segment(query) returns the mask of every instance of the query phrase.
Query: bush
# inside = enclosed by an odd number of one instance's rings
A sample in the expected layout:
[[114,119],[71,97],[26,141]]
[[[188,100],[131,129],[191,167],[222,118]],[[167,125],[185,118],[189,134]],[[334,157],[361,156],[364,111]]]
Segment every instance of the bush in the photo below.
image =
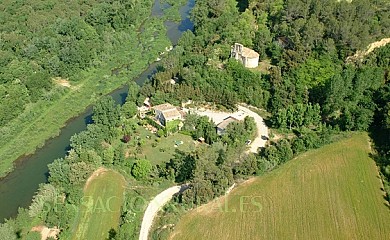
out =
[[128,143],[131,139],[130,135],[124,135],[122,139],[122,140],[124,143]]
[[248,155],[243,161],[243,162],[237,165],[233,168],[233,172],[236,177],[236,175],[241,176],[245,176],[256,175],[258,170],[258,164],[257,160],[254,155]]
[[177,132],[179,128],[179,126],[181,122],[181,120],[173,120],[175,121],[167,122],[166,127],[166,131],[169,132]]
[[157,134],[158,137],[162,137],[166,134],[165,133],[163,129],[159,129],[156,134]]
[[141,180],[143,179],[149,174],[152,169],[152,165],[151,164],[148,160],[144,159],[142,159],[135,162],[132,168],[131,173],[135,179],[136,178],[137,180]]
[[26,236],[26,238],[24,239],[29,240],[40,240],[41,238],[41,234],[38,232],[34,231],[30,231]]
[[305,151],[306,149],[304,141],[300,138],[294,138],[292,141],[291,147],[293,151],[294,155],[296,155],[300,153]]

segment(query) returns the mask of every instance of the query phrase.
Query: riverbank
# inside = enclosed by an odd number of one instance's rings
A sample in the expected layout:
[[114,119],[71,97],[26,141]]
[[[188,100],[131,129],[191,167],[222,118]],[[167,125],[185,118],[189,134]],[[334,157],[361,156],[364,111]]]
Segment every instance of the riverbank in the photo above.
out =
[[[103,95],[105,95],[126,84],[129,80],[137,77],[145,70],[150,63],[154,61],[165,48],[171,44],[166,34],[166,30],[163,21],[157,18],[153,18],[144,24],[144,31],[140,33],[133,32],[134,38],[130,39],[113,53],[108,60],[106,64],[98,69],[89,69],[78,74],[77,81],[72,82],[73,87],[69,88],[62,86],[56,86],[49,94],[48,99],[42,100],[28,106],[25,111],[16,118],[0,129],[0,177],[4,177],[10,172],[14,170],[14,163],[17,159],[22,160],[24,155],[33,154],[37,148],[44,146],[45,142],[49,139],[59,135],[62,127],[66,126],[68,122],[81,113]],[[118,75],[112,74],[111,70],[122,65],[126,62],[128,71],[123,71]],[[139,41],[133,41],[138,34],[140,34]],[[142,51],[146,47],[149,51]],[[153,37],[153,40],[144,42]]]

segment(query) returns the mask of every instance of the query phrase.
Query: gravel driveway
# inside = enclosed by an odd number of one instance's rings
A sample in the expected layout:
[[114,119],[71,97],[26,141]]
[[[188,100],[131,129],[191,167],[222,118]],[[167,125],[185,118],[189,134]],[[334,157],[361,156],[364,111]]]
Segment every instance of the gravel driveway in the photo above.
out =
[[256,113],[245,107],[238,105],[238,109],[246,114],[246,115],[254,118],[257,128],[257,135],[250,145],[250,151],[254,153],[258,153],[258,148],[263,147],[265,147],[265,145],[269,137],[268,134],[268,129],[264,122],[263,118],[261,117]]
[[[216,125],[218,124],[228,117],[231,116],[239,120],[243,120],[247,116],[253,117],[255,121],[257,128],[257,133],[256,137],[249,146],[250,146],[249,152],[258,153],[258,148],[265,147],[268,137],[269,139],[268,133],[268,129],[264,122],[263,118],[256,113],[252,111],[246,107],[238,105],[238,111],[233,113],[208,110],[200,111],[202,110],[196,110],[195,113],[201,116],[206,116],[210,118]],[[188,109],[184,109],[184,111],[188,112]]]

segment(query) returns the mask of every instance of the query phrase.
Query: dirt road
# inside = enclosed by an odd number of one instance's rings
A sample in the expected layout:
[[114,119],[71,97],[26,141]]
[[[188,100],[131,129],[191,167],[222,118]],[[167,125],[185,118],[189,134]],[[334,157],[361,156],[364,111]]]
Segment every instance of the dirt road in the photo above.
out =
[[264,120],[258,114],[243,106],[239,105],[238,107],[239,111],[243,111],[246,115],[254,118],[257,128],[257,135],[253,142],[250,145],[250,152],[256,153],[258,152],[258,148],[263,147],[264,147],[267,141],[268,137],[268,129],[264,122]]
[[139,240],[148,240],[148,236],[151,226],[152,228],[153,221],[158,212],[166,203],[170,201],[175,194],[186,189],[188,187],[186,186],[175,186],[165,190],[156,196],[149,204],[144,214],[144,216],[142,222],[140,233]]

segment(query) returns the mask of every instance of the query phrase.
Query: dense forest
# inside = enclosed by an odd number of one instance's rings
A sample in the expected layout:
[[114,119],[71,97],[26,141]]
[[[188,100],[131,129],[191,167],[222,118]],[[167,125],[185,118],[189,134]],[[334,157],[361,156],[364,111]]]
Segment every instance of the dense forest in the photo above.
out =
[[[192,12],[195,31],[184,33],[176,47],[163,59],[158,71],[149,82],[140,88],[131,83],[126,103],[118,107],[110,97],[100,99],[94,108],[93,124],[89,125],[87,130],[73,136],[71,140],[72,149],[64,159],[59,159],[50,165],[49,183],[41,186],[29,210],[21,209],[16,220],[10,220],[0,227],[0,236],[7,236],[11,239],[33,235],[29,230],[34,222],[62,228],[60,238],[69,236],[74,218],[82,197],[82,187],[90,174],[100,166],[115,169],[135,184],[149,187],[164,181],[176,184],[189,183],[189,189],[175,199],[175,203],[191,208],[221,195],[235,181],[270,171],[301,153],[334,141],[353,131],[370,131],[377,151],[373,154],[381,170],[386,194],[390,195],[390,84],[389,80],[390,62],[390,46],[379,48],[360,60],[347,62],[347,57],[364,48],[370,43],[390,35],[390,4],[385,0],[370,1],[270,0],[245,1],[225,0],[198,0]],[[245,148],[244,140],[253,138],[254,125],[251,119],[229,126],[227,134],[221,137],[216,135],[214,124],[205,118],[190,115],[184,122],[181,132],[194,138],[205,137],[206,144],[190,152],[178,151],[167,163],[152,165],[142,157],[126,152],[129,140],[135,138],[137,126],[143,126],[146,121],[133,118],[136,112],[136,104],[142,104],[145,97],[150,97],[153,104],[168,102],[178,105],[190,99],[197,103],[212,102],[223,108],[235,109],[235,103],[244,102],[268,111],[271,117],[267,119],[270,127],[289,136],[273,142],[256,154],[244,154]],[[230,58],[230,47],[235,42],[239,42],[258,51],[263,62],[269,63],[269,68],[249,70]],[[120,225],[115,239],[132,239],[137,237],[139,227],[134,213],[123,208]],[[49,76],[72,77],[72,71],[56,72],[36,55],[35,58],[40,70]],[[93,27],[99,37],[106,28],[115,29],[116,13],[106,15],[103,29]],[[31,97],[33,93],[24,80],[20,79],[17,83],[4,81],[3,86],[23,86],[27,101],[33,101]],[[62,196],[61,212],[51,208],[55,200],[54,196]],[[53,50],[45,52],[43,47],[36,54],[52,54],[58,57],[60,63],[66,65],[66,58],[59,58]],[[22,60],[26,58],[21,48],[10,53]],[[101,53],[92,47],[93,55],[103,57],[106,45],[102,44]],[[98,22],[85,17],[89,26],[99,26]],[[135,139],[136,150],[142,148],[143,142]],[[163,142],[165,132],[157,133]],[[127,195],[125,206],[129,204],[131,196]],[[177,84],[171,84],[171,78],[176,79]],[[167,229],[160,235],[166,237]],[[80,48],[86,42],[83,38]]]
[[[332,78],[343,73],[345,58],[359,49],[364,49],[369,43],[389,35],[389,24],[388,3],[384,1],[354,1],[354,3],[330,1],[255,1],[251,3],[240,1],[242,8],[236,8],[236,1],[199,1],[193,11],[193,18],[196,28],[195,33],[187,32],[181,39],[179,45],[166,61],[165,70],[155,76],[152,83],[155,90],[145,87],[145,95],[155,94],[155,102],[161,102],[167,99],[178,101],[189,98],[217,102],[229,108],[236,102],[244,101],[256,106],[267,108],[273,112],[292,103],[321,103],[325,100],[319,94],[324,91],[325,85]],[[262,74],[255,72],[245,71],[234,62],[229,62],[230,46],[235,42],[239,42],[258,51],[261,58],[270,60],[273,66],[270,74]],[[173,87],[165,83],[173,76],[178,77],[181,84]]]

